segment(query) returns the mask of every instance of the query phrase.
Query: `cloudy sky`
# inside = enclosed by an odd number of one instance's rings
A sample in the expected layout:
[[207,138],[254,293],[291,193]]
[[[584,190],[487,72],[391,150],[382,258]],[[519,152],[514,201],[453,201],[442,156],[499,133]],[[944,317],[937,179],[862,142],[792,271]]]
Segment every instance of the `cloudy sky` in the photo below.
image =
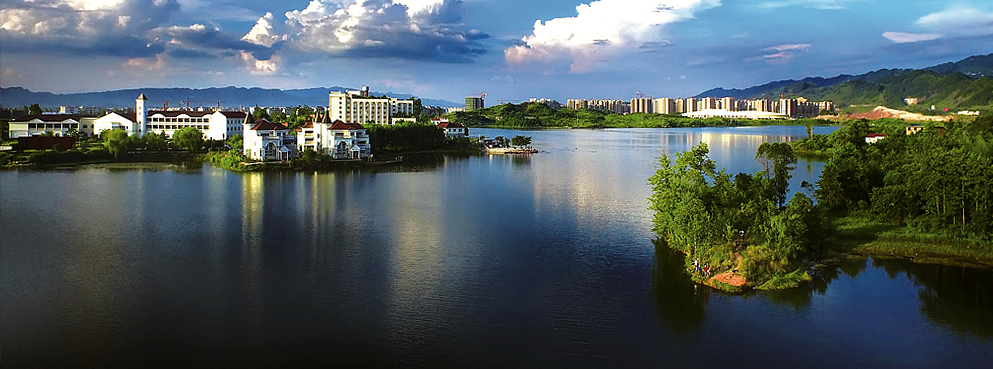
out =
[[456,101],[481,92],[488,92],[487,105],[533,97],[631,99],[638,92],[657,97],[692,95],[714,87],[742,88],[775,80],[862,73],[883,68],[916,68],[993,52],[993,2],[984,0],[461,0],[5,0],[0,3],[0,87],[20,86],[36,91],[75,92],[144,87],[192,87],[235,86],[277,88],[370,85],[374,91],[405,93]]

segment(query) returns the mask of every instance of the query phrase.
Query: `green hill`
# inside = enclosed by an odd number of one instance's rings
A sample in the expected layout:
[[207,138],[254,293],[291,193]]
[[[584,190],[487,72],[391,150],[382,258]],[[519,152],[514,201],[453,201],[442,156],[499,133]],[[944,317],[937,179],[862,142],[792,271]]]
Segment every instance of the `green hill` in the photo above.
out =
[[801,96],[813,101],[831,100],[840,108],[856,105],[881,105],[897,109],[907,108],[904,98],[918,98],[920,106],[929,108],[932,104],[939,110],[946,108],[953,110],[969,109],[974,110],[988,110],[993,108],[993,77],[986,76],[974,78],[959,72],[949,73],[939,73],[928,70],[915,70],[904,73],[899,73],[874,80],[869,80],[857,77],[835,85],[824,87],[801,83],[786,86],[769,91],[768,95],[792,97]]
[[[914,111],[928,111],[933,104],[938,112],[946,108],[952,111],[963,110],[993,110],[993,77],[989,71],[993,71],[993,54],[982,56],[974,56],[955,63],[947,63],[919,70],[897,69],[886,69],[851,77],[846,81],[827,86],[818,86],[817,84],[803,81],[763,91],[755,96],[768,96],[803,97],[815,101],[832,100],[840,109],[852,106],[873,106],[881,105],[897,109],[908,109]],[[905,103],[904,98],[917,98],[919,102],[917,106],[909,106]]]

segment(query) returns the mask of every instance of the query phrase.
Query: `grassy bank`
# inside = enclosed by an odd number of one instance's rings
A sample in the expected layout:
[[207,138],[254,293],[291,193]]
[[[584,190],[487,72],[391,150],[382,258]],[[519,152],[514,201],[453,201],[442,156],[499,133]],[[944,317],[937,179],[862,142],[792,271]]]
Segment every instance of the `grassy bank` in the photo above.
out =
[[942,235],[924,233],[908,226],[885,224],[857,216],[850,216],[831,219],[835,231],[826,242],[835,252],[885,258],[906,258],[919,263],[972,267],[993,268],[993,243],[980,240],[964,239]]
[[154,152],[138,151],[130,152],[119,157],[112,156],[105,150],[90,150],[86,152],[74,149],[62,151],[50,150],[35,150],[6,153],[0,153],[0,167],[13,168],[37,168],[42,169],[56,167],[67,167],[83,165],[125,162],[131,163],[140,162],[163,163],[179,163],[192,161],[196,158],[187,152],[175,151],[158,151]]

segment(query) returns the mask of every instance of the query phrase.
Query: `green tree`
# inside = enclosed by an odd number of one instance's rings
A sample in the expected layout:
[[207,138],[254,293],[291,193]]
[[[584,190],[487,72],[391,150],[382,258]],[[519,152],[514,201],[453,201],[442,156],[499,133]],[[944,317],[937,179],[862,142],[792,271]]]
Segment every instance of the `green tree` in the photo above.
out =
[[422,114],[423,110],[423,107],[421,99],[414,99],[413,102],[413,115],[414,117],[418,117]]
[[253,117],[253,118],[270,120],[271,122],[271,118],[269,114],[266,109],[256,106],[252,113]]
[[173,133],[173,140],[178,147],[189,151],[195,153],[199,152],[204,142],[203,133],[199,130],[192,127],[185,127]]
[[764,166],[766,175],[771,181],[777,205],[782,206],[785,204],[786,196],[788,189],[788,181],[793,176],[789,173],[796,167],[792,165],[798,162],[789,143],[769,143],[767,142],[760,145],[756,153],[756,158],[760,159]]
[[42,109],[38,103],[36,103],[25,109],[28,115],[39,115],[43,114],[43,110]]
[[146,134],[144,138],[145,142],[145,148],[150,151],[159,151],[165,149],[168,145],[167,140],[164,133],[158,134],[151,132]]
[[239,150],[243,149],[243,137],[240,135],[235,134],[229,137],[226,141],[227,144],[234,150]]
[[531,137],[529,136],[517,135],[513,137],[512,136],[511,142],[513,146],[520,147],[526,146],[530,145],[531,141]]
[[316,151],[309,147],[307,147],[301,154],[301,156],[304,160],[306,163],[311,164],[315,163],[318,157],[318,153]]
[[129,137],[126,131],[119,129],[116,129],[103,132],[102,137],[104,135],[105,145],[110,153],[115,157],[119,158],[126,154],[129,141]]

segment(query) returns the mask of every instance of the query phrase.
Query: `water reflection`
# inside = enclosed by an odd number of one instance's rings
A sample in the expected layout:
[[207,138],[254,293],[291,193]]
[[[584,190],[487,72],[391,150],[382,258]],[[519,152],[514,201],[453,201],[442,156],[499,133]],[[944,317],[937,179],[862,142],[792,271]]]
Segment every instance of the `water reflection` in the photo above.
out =
[[680,253],[672,250],[663,245],[656,245],[655,259],[656,263],[653,271],[652,288],[657,309],[662,321],[670,325],[678,333],[694,331],[700,326],[703,321],[707,299],[712,289],[696,285],[685,271],[684,256]]
[[873,260],[872,266],[883,268],[891,279],[898,278],[902,274],[915,285],[920,287],[918,294],[921,312],[933,321],[950,327],[960,332],[974,334],[986,337],[993,337],[993,305],[991,301],[993,294],[993,271],[980,269],[934,265],[916,264],[902,260]]

